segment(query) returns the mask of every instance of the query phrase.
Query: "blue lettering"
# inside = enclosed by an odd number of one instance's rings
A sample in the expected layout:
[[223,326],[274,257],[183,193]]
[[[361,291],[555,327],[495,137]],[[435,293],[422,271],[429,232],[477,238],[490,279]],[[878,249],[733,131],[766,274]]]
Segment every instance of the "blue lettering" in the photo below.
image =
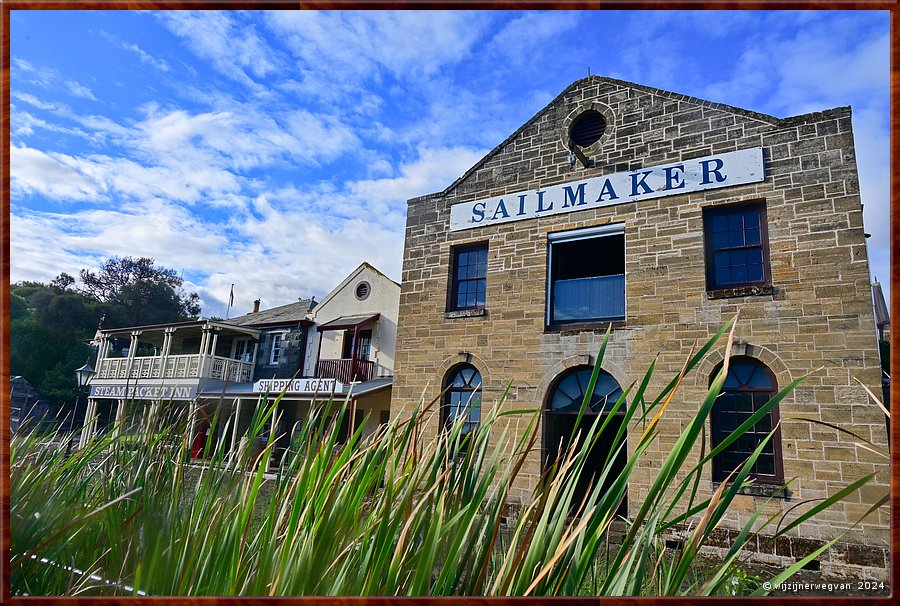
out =
[[498,217],[498,213],[502,213],[502,218],[509,218],[509,215],[505,207],[505,204],[502,198],[498,201],[498,205],[491,219],[492,220],[496,220]]
[[[652,189],[645,183],[645,180],[653,171],[643,171],[645,172],[631,174],[632,187],[631,196],[639,195],[639,193],[644,194],[651,193]],[[637,191],[639,187],[644,191],[641,192]]]
[[596,201],[598,203],[603,202],[604,195],[609,195],[611,200],[619,199],[614,189],[610,180],[606,179],[599,195]]
[[[726,180],[726,177],[719,172],[723,168],[724,164],[723,160],[719,159],[712,159],[710,160],[701,160],[701,164],[703,173],[703,178],[700,184],[711,184],[710,175],[714,173],[716,176],[716,182],[722,182]],[[715,168],[710,169],[709,164],[715,164]]]
[[665,190],[680,189],[685,187],[685,182],[683,178],[683,174],[674,174],[674,171],[684,172],[684,165],[679,165],[677,166],[664,168],[665,174]]
[[548,207],[544,209],[543,202],[543,197],[546,192],[540,191],[537,192],[538,198],[538,206],[536,212],[541,212],[551,210],[553,209],[553,202],[551,201]]
[[485,202],[478,202],[473,206],[472,213],[472,222],[477,223],[481,222],[484,218],[485,214]]
[[522,194],[520,195],[519,196],[519,209],[517,215],[517,216],[521,216],[525,215],[525,208],[524,208],[527,195],[528,194]]
[[[571,186],[563,186],[565,199],[564,200],[563,208],[566,208],[570,206],[581,205],[586,204],[585,197],[585,183],[579,183],[576,189],[577,193],[573,190]],[[576,194],[578,200],[576,203]]]

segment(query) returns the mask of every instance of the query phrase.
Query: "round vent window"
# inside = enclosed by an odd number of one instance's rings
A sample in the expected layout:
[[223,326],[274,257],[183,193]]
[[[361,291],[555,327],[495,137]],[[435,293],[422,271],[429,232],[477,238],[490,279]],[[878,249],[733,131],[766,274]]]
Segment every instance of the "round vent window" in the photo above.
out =
[[601,138],[607,126],[607,122],[601,113],[592,109],[585,111],[576,118],[572,124],[570,132],[570,138],[573,143],[580,147],[586,147],[591,145]]
[[371,290],[370,284],[367,282],[362,282],[357,285],[355,292],[355,295],[358,300],[362,300],[366,299],[369,295]]

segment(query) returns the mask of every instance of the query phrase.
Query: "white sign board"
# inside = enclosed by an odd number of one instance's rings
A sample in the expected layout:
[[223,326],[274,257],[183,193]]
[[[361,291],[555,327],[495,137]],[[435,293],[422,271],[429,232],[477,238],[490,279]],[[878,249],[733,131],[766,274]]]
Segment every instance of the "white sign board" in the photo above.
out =
[[153,386],[131,385],[93,385],[90,390],[90,398],[104,398],[150,400],[190,400],[196,396],[196,386]]
[[554,185],[541,189],[514,193],[496,197],[457,204],[451,208],[450,231],[455,231],[545,216],[620,204],[629,202],[764,181],[763,153],[761,147],[720,154],[674,163]]
[[344,385],[334,379],[308,378],[310,379],[280,379],[260,380],[255,382],[253,386],[253,391],[261,393],[279,393],[283,392],[290,393],[315,394],[325,395],[333,393],[342,393],[344,389]]

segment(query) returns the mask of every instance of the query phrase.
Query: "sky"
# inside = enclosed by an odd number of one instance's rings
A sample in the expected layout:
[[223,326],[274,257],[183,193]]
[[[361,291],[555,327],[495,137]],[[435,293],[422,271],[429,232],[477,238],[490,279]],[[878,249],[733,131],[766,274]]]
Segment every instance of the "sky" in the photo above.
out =
[[[113,256],[149,257],[183,276],[186,291],[199,293],[204,317],[248,313],[258,297],[264,310],[314,295],[319,300],[364,260],[400,281],[407,199],[443,190],[576,80],[593,73],[782,117],[851,105],[871,271],[888,289],[889,270],[889,11],[552,11],[548,12],[436,11],[165,12],[13,10],[10,19],[11,98],[10,279],[48,282],[63,271],[75,276]],[[226,309],[232,283],[235,307]]]

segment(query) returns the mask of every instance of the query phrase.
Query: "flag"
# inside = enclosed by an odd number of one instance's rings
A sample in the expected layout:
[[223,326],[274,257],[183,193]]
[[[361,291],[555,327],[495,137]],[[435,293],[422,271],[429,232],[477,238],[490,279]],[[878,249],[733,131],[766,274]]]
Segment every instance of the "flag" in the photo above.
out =
[[234,294],[233,290],[234,284],[232,284],[231,287],[228,306],[230,307],[233,306],[234,298]]

